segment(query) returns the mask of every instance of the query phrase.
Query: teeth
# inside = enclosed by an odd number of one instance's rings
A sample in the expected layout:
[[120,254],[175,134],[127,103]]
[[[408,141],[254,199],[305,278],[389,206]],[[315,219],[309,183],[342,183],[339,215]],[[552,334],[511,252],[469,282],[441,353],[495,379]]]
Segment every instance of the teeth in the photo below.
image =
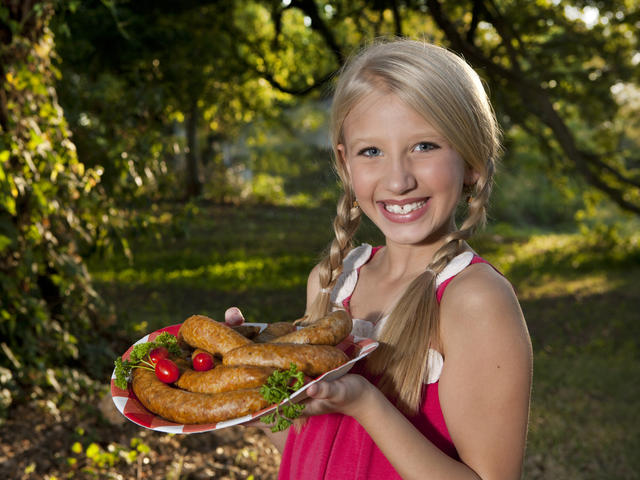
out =
[[425,204],[425,200],[403,205],[402,206],[398,205],[385,204],[384,207],[389,212],[397,214],[407,214],[414,210],[415,210],[421,207]]

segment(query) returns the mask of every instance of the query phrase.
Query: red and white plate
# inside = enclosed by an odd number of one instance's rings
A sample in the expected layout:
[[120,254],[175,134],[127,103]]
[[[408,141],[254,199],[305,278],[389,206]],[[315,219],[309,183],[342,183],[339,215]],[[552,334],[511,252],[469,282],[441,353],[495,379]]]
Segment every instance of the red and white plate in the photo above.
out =
[[[130,383],[125,391],[115,386],[115,369],[111,379],[111,393],[115,406],[126,418],[140,426],[153,430],[168,433],[197,433],[215,430],[237,425],[254,420],[274,410],[277,406],[273,405],[249,415],[211,424],[195,424],[187,425],[174,423],[164,419],[147,410],[139,401],[133,392]],[[307,397],[305,391],[311,385],[321,380],[334,380],[344,375],[352,368],[355,363],[368,355],[378,347],[378,342],[367,338],[353,337],[351,335],[337,346],[347,354],[350,359],[347,363],[320,376],[308,382],[300,389],[291,395],[291,400],[300,401]],[[166,332],[177,335],[181,323],[160,329],[145,336],[130,346],[122,356],[123,360],[128,359],[133,348],[137,344],[152,341],[161,333]],[[268,325],[264,323],[247,323],[247,325],[256,325],[263,329]]]

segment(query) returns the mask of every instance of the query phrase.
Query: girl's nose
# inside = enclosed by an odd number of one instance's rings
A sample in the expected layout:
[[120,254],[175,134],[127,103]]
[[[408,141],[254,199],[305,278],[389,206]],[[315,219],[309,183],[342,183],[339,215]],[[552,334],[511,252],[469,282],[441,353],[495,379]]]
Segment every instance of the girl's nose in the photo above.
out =
[[410,160],[402,157],[396,157],[390,161],[388,165],[389,167],[385,173],[387,187],[393,194],[403,194],[417,187],[417,181],[411,167]]

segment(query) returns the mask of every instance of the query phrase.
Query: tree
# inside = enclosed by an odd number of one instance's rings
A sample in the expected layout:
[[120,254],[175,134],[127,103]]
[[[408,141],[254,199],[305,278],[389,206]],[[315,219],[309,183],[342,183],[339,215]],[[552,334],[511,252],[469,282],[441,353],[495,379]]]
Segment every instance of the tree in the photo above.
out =
[[[467,59],[487,81],[505,131],[519,127],[537,138],[542,154],[548,157],[551,175],[579,176],[592,187],[603,193],[624,210],[640,215],[640,146],[629,134],[627,119],[637,118],[637,110],[629,112],[630,102],[616,92],[635,90],[640,82],[640,56],[637,32],[640,9],[625,1],[524,1],[471,0],[460,2],[444,2],[437,0],[378,0],[371,2],[293,0],[289,2],[265,2],[271,9],[275,33],[272,43],[281,48],[288,43],[279,26],[286,11],[295,10],[302,12],[309,26],[324,43],[323,48],[335,62],[330,71],[335,71],[353,46],[381,34],[405,35],[444,43]],[[300,94],[312,89],[275,81],[273,73],[266,69],[264,76],[274,87],[288,93]],[[327,75],[315,76],[313,86],[323,85]],[[275,50],[272,55],[277,57],[282,50]]]
[[[83,158],[104,165],[108,175],[124,171],[120,157],[125,151],[130,168],[137,172],[150,171],[156,179],[172,167],[167,160],[181,139],[173,135],[176,125],[185,128],[185,167],[182,173],[185,199],[202,193],[202,167],[209,160],[202,155],[213,156],[212,144],[230,138],[258,112],[266,112],[284,96],[259,81],[260,77],[249,71],[237,53],[236,44],[240,43],[234,26],[238,17],[252,8],[239,2],[203,1],[172,2],[168,1],[123,1],[106,4],[99,1],[84,1],[73,14],[65,18],[59,35],[63,77],[59,84],[61,95]],[[136,148],[141,137],[148,138],[158,156],[149,159],[148,150]],[[87,147],[97,143],[112,146],[93,161],[88,158],[95,155],[95,149],[82,148],[86,139]],[[128,192],[123,198],[129,200],[136,193]],[[144,183],[144,175],[139,174],[140,182]],[[112,183],[113,188],[126,188]]]

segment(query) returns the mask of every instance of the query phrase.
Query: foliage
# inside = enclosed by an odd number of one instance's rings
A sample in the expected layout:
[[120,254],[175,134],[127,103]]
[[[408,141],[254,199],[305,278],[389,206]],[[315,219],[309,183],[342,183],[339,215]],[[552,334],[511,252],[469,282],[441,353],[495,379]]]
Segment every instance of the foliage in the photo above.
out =
[[109,472],[119,464],[129,464],[136,463],[147,457],[151,450],[148,444],[138,437],[133,437],[127,447],[116,443],[110,443],[105,450],[97,442],[88,440],[85,430],[79,427],[74,433],[78,439],[72,444],[68,455],[65,459],[67,467],[72,471],[89,476],[101,478],[114,478]]
[[[382,35],[404,35],[445,44],[466,57],[486,80],[507,138],[506,170],[519,172],[521,159],[548,176],[547,184],[578,209],[582,193],[595,188],[627,211],[637,211],[638,189],[636,121],[638,91],[637,12],[633,6],[621,0],[595,6],[588,2],[509,2],[469,1],[454,3],[431,0],[412,2],[354,2],[317,0],[282,2],[268,0],[245,2],[103,2],[92,0],[77,6],[72,14],[58,14],[56,24],[60,32],[63,76],[58,85],[81,154],[89,166],[99,162],[105,169],[103,184],[121,201],[182,191],[186,181],[188,195],[199,194],[219,202],[256,201],[282,202],[301,191],[300,185],[332,185],[316,161],[328,158],[326,150],[303,139],[318,129],[305,127],[305,121],[291,122],[287,113],[303,98],[317,103],[316,112],[322,112],[333,77],[346,57],[358,46]],[[284,195],[259,193],[262,174],[284,177]],[[555,222],[554,214],[565,220],[572,212],[558,206],[546,222]],[[525,205],[523,223],[534,213]],[[525,136],[526,153],[513,155],[511,149],[522,151]],[[528,192],[531,197],[538,193],[534,185]]]
[[[62,80],[57,84],[81,154],[91,164],[98,162],[105,167],[105,187],[123,202],[151,194],[166,196],[199,196],[202,192],[200,183],[208,183],[217,189],[211,193],[218,201],[227,199],[225,170],[229,165],[229,159],[224,157],[223,144],[237,138],[240,127],[260,116],[277,117],[276,104],[289,96],[275,91],[244,65],[237,54],[238,34],[234,24],[244,22],[243,14],[251,15],[251,4],[236,11],[236,2],[159,2],[153,3],[124,1],[107,4],[99,1],[83,2],[73,13],[60,18],[58,28],[61,33]],[[107,51],[101,45],[113,45]]]
[[181,352],[177,338],[167,332],[163,332],[153,341],[136,344],[131,351],[128,360],[121,357],[116,357],[114,372],[115,377],[114,384],[125,391],[130,380],[130,376],[134,368],[146,368],[150,370],[154,370],[153,360],[150,357],[149,353],[154,349],[158,347],[165,347],[169,353],[175,356],[180,356]]
[[101,347],[95,336],[100,327],[98,322],[103,306],[93,288],[81,256],[82,250],[95,243],[101,223],[110,221],[99,188],[102,172],[100,168],[87,168],[78,158],[53,87],[54,79],[60,74],[50,62],[54,58],[53,37],[47,26],[52,11],[47,3],[34,5],[29,17],[21,22],[7,6],[0,6],[0,16],[11,29],[10,41],[0,44],[0,56],[5,72],[0,88],[8,115],[0,133],[0,328],[1,344],[0,365],[3,369],[3,396],[9,391],[8,384],[28,387],[41,384],[55,389],[57,382],[52,367],[77,364],[93,347],[99,352]]
[[[292,403],[290,395],[301,388],[304,384],[304,372],[297,370],[297,366],[291,362],[289,370],[283,371],[276,370],[269,377],[266,382],[260,389],[260,393],[270,405],[276,404],[275,411],[260,418],[261,422],[272,425],[271,431],[276,432],[285,430],[291,426],[294,419],[299,417],[306,406],[300,403]],[[285,402],[281,405],[280,406],[280,402]]]
[[[590,189],[598,190],[623,209],[637,214],[640,210],[640,180],[637,160],[640,149],[634,134],[636,130],[638,69],[637,6],[622,0],[608,3],[543,1],[539,2],[498,2],[482,1],[444,2],[429,0],[414,2],[379,1],[373,2],[310,1],[260,2],[269,13],[270,24],[256,29],[243,53],[248,63],[276,88],[284,92],[302,94],[324,86],[354,48],[381,35],[404,35],[444,44],[463,56],[477,69],[487,83],[510,148],[524,132],[535,140],[528,154],[538,159],[537,165],[545,171],[553,183],[560,177],[556,188],[566,191],[571,187],[571,195]],[[288,62],[292,46],[296,44],[298,57],[311,60],[295,67],[309,72],[306,89],[299,76],[293,76]],[[312,32],[303,37],[307,42],[295,42],[300,33],[288,23],[301,21]],[[316,52],[322,52],[326,62],[316,60]],[[576,173],[583,181],[573,183]]]

